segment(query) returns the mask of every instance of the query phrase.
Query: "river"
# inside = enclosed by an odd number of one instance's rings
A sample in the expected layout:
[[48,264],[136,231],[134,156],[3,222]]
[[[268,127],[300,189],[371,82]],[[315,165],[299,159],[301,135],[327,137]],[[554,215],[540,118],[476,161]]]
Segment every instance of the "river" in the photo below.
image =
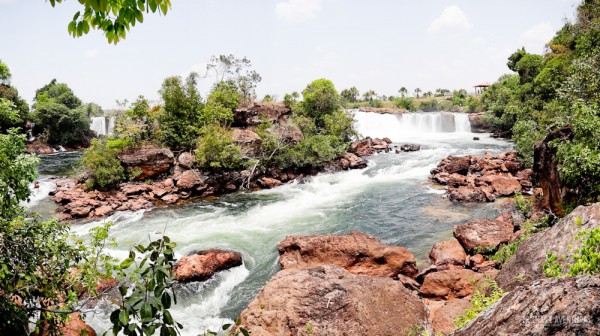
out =
[[[180,257],[195,251],[214,248],[235,250],[243,253],[244,265],[219,273],[208,281],[185,286],[181,291],[179,304],[173,308],[173,317],[184,325],[183,336],[195,336],[208,328],[215,330],[237,316],[247,305],[270,277],[279,270],[276,245],[287,235],[344,233],[360,231],[372,234],[386,244],[404,246],[414,253],[420,265],[426,264],[428,251],[435,242],[450,237],[452,226],[476,217],[492,217],[500,212],[495,204],[452,204],[443,197],[443,190],[437,189],[428,182],[429,171],[442,159],[449,155],[478,155],[490,151],[496,154],[512,147],[508,141],[490,138],[487,134],[471,134],[467,115],[458,113],[409,113],[401,115],[354,112],[358,130],[364,136],[392,138],[393,144],[416,143],[422,145],[421,151],[397,154],[393,152],[371,156],[367,169],[317,175],[304,183],[292,183],[271,190],[227,195],[218,199],[131,213],[118,213],[107,219],[117,222],[111,233],[120,247],[109,252],[124,259],[130,247],[165,231],[178,245],[176,252]],[[42,194],[53,188],[49,176],[62,174],[73,167],[77,154],[61,154],[42,158],[40,168],[43,183],[32,208],[45,214],[54,205]],[[86,319],[100,334],[110,327],[108,318],[111,308],[105,307],[96,313],[89,313]],[[84,234],[98,222],[72,226],[77,233]],[[473,136],[478,136],[482,140],[474,141]]]

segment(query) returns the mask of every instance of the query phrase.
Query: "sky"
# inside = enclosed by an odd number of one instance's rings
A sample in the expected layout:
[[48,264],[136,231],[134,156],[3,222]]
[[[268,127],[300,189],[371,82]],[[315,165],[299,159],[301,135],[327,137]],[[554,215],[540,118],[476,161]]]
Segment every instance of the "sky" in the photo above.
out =
[[[338,90],[355,86],[362,92],[372,89],[381,95],[397,95],[399,87],[406,87],[411,92],[418,87],[424,92],[438,88],[472,90],[473,85],[487,82],[492,83],[509,71],[506,67],[507,56],[523,45],[529,52],[543,53],[544,45],[567,20],[571,20],[579,0],[412,0],[172,0],[172,10],[165,16],[149,14],[129,32],[127,38],[116,45],[110,45],[99,30],[79,38],[73,38],[67,34],[67,25],[80,6],[76,0],[67,0],[53,9],[47,0],[0,0],[0,59],[10,67],[13,76],[12,83],[30,103],[36,90],[54,78],[69,85],[84,102],[95,102],[107,109],[114,108],[117,100],[134,100],[141,94],[154,101],[160,98],[158,91],[165,77],[176,75],[187,76],[192,70],[204,74],[206,63],[212,55],[229,54],[250,59],[253,67],[263,78],[257,89],[257,96],[274,95],[281,99],[285,93],[303,90],[313,79],[324,78],[332,80]],[[210,77],[200,81],[200,90],[205,97],[213,81]]]

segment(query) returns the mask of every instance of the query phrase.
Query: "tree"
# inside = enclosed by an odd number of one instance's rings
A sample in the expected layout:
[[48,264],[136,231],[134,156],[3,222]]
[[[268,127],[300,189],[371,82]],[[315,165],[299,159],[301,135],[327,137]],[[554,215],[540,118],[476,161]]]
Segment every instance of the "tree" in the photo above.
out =
[[377,93],[373,90],[369,90],[363,94],[363,95],[365,101],[370,101],[375,97],[377,96]]
[[423,91],[419,88],[416,88],[414,91],[416,98],[419,98],[420,97],[420,93]]
[[322,119],[325,115],[331,114],[341,109],[341,104],[340,97],[332,82],[326,79],[318,79],[309,84],[302,93],[304,100],[302,106],[305,114],[315,119],[317,123],[321,123]]
[[250,69],[251,67],[251,61],[245,57],[241,58],[237,58],[232,54],[228,55],[212,56],[207,65],[207,76],[209,72],[213,72],[218,83],[232,81],[237,87],[240,97],[240,102],[244,104],[250,104],[255,94],[256,85],[262,80],[261,76],[255,71]]
[[[29,107],[26,101],[20,97],[16,88],[12,87],[10,83],[12,76],[8,66],[0,60],[0,99],[7,99],[11,104],[11,111],[15,111],[17,113],[13,117],[7,118],[6,115],[0,121],[0,132],[5,132],[9,129],[15,127],[23,127],[29,116]],[[5,103],[4,112],[8,111],[6,107],[8,103]]]
[[163,111],[159,118],[160,130],[160,140],[170,148],[174,150],[180,150],[190,148],[200,132],[199,123],[204,107],[201,97],[197,89],[197,81],[198,75],[195,73],[191,73],[184,82],[180,76],[169,77],[165,79],[159,92],[164,102]]
[[[142,23],[144,19],[144,13],[154,13],[158,12],[165,16],[171,7],[171,0],[140,0],[136,1],[132,0],[119,1],[79,0],[79,2],[83,8],[75,13],[72,20],[68,25],[68,33],[74,37],[79,37],[89,33],[90,29],[102,30],[109,43],[117,44],[120,40],[125,38],[127,33],[137,22]],[[66,0],[48,0],[53,7],[57,4],[63,3]]]
[[359,96],[359,90],[355,87],[354,86],[350,88],[342,90],[341,95],[346,101],[354,103],[355,102],[356,102]]
[[401,87],[398,92],[400,93],[401,97],[405,97],[408,93],[408,91],[406,87]]

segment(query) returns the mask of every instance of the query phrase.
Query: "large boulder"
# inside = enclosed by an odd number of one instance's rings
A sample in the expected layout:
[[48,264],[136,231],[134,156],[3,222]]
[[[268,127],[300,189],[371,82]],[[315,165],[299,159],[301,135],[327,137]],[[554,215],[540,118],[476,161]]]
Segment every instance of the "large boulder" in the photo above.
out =
[[432,174],[437,174],[443,172],[445,172],[449,174],[458,173],[465,175],[467,173],[471,163],[471,156],[460,157],[452,156],[448,156],[441,161],[436,168],[431,171]]
[[196,254],[185,256],[178,260],[173,269],[174,279],[181,282],[202,281],[206,280],[219,271],[242,265],[242,258],[239,252],[216,250],[209,250],[196,253]]
[[232,126],[237,127],[244,127],[258,125],[267,120],[273,123],[277,122],[283,117],[291,113],[290,109],[282,105],[264,104],[255,104],[251,107],[235,109],[234,114],[234,118]]
[[489,219],[476,219],[466,223],[455,225],[453,229],[453,235],[456,238],[469,254],[473,254],[477,248],[482,248],[485,250],[492,250],[496,248],[502,243],[506,243],[510,241],[513,236],[514,230],[512,223],[506,221]]
[[471,131],[474,133],[490,133],[494,131],[494,127],[483,120],[483,116],[487,113],[485,112],[481,112],[477,113],[470,113],[469,115],[469,119],[471,127]]
[[600,276],[578,276],[577,277],[553,278],[536,281],[527,286],[521,286],[510,292],[489,309],[480,314],[466,326],[457,331],[452,335],[459,336],[515,335],[538,335],[542,336],[559,335],[600,335]]
[[382,244],[376,238],[364,233],[354,232],[344,235],[288,236],[278,244],[278,248],[280,256],[279,261],[282,269],[308,268],[320,265],[336,265],[342,267],[355,274],[386,277],[393,277],[399,274],[414,277],[418,272],[413,254],[404,247],[395,247]]
[[278,272],[265,286],[245,310],[241,314],[241,326],[247,329],[253,335],[269,336],[316,335],[406,335],[413,326],[426,325],[426,313],[424,304],[415,294],[398,282],[387,278],[356,275],[336,266],[325,265],[306,269],[288,269]]
[[197,186],[205,183],[206,178],[201,175],[200,172],[194,169],[195,170],[189,170],[185,171],[179,175],[177,177],[175,181],[178,188],[184,190],[189,190]]
[[570,203],[575,199],[576,195],[565,185],[560,176],[558,169],[558,163],[556,155],[556,148],[551,145],[552,141],[566,142],[574,138],[574,132],[572,126],[566,126],[548,134],[544,140],[536,144],[534,150],[534,163],[533,165],[534,179],[543,191],[541,199],[541,206],[552,211],[558,215],[565,215],[563,205]]
[[372,155],[376,153],[385,152],[389,152],[389,143],[383,140],[378,138],[374,138],[366,137],[366,138],[354,141],[350,144],[348,152],[355,154],[360,157],[368,156]]
[[261,139],[259,135],[253,131],[249,129],[246,129],[234,128],[232,134],[232,138],[234,142],[234,143],[241,144],[256,144],[261,142]]
[[[600,203],[596,203],[590,206],[580,206],[573,211],[567,216],[556,222],[553,226],[526,239],[519,247],[517,251],[503,266],[496,279],[499,285],[506,290],[511,290],[517,286],[529,281],[540,279],[545,277],[543,270],[543,266],[547,259],[547,255],[550,251],[555,255],[559,256],[559,264],[573,263],[572,256],[575,250],[581,247],[581,241],[576,238],[577,234],[583,230],[588,229],[592,229],[600,227]],[[566,256],[564,261],[561,256]]]
[[473,294],[477,288],[479,282],[483,280],[484,275],[468,269],[454,269],[429,273],[425,276],[423,284],[420,289],[420,293],[425,297],[436,299],[441,299],[445,300],[457,298],[462,298]]
[[147,179],[154,178],[162,174],[168,173],[173,165],[174,161],[174,154],[167,148],[161,148],[150,145],[146,145],[141,148],[119,154],[118,157],[122,164],[125,168],[129,176],[133,178],[134,180],[143,181]]
[[441,334],[446,335],[451,334],[456,328],[455,319],[465,314],[465,310],[472,308],[471,296],[467,296],[463,298],[445,301],[425,300],[426,305],[429,309],[429,318],[435,336]]
[[368,164],[365,160],[352,153],[345,153],[341,159],[342,170],[343,169],[345,170],[350,169],[359,169],[366,168]]
[[437,242],[433,247],[429,255],[431,261],[437,268],[439,270],[449,269],[455,267],[461,268],[465,266],[467,258],[465,251],[461,244],[455,239]]

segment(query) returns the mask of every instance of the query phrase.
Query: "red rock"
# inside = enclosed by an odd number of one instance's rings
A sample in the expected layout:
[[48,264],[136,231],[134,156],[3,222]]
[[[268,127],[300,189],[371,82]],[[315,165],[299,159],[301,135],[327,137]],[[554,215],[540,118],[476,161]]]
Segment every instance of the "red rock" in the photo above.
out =
[[513,194],[522,190],[521,183],[516,178],[501,176],[497,176],[491,180],[491,184],[497,194],[501,196],[509,196]]
[[259,135],[251,130],[247,129],[234,128],[232,133],[232,137],[234,142],[240,144],[249,144],[260,143],[262,139]]
[[280,255],[279,262],[282,269],[301,268],[308,268],[320,265],[336,265],[342,267],[355,274],[361,274],[373,276],[392,277],[401,274],[411,277],[415,277],[418,271],[413,254],[404,247],[397,247],[381,244],[376,238],[364,233],[355,232],[343,235],[288,236],[277,245]]
[[291,113],[290,109],[284,106],[271,104],[260,104],[256,103],[250,107],[244,107],[234,110],[233,117],[234,118],[232,126],[237,127],[244,127],[258,125],[267,120],[273,123],[275,123],[282,119],[287,115]]
[[453,265],[463,267],[466,262],[467,256],[463,248],[460,243],[456,239],[439,242],[434,245],[429,255],[429,257],[433,264],[436,265],[439,270],[442,270],[449,265]]
[[167,179],[165,179],[162,183],[166,188],[170,188],[174,187],[175,184],[174,183],[173,179],[169,178]]
[[189,152],[183,152],[178,156],[177,161],[178,165],[183,168],[186,169],[191,169],[194,163],[194,156]]
[[446,335],[451,334],[456,328],[455,319],[465,314],[465,310],[472,308],[471,296],[467,296],[460,299],[453,299],[441,302],[441,307],[437,308],[430,316],[431,322],[435,335],[441,334]]
[[484,275],[468,269],[459,269],[455,270],[448,270],[431,273],[426,276],[419,292],[425,297],[448,300],[447,299],[466,297],[473,294],[476,288],[477,283],[483,279]]
[[176,194],[169,194],[167,195],[162,197],[161,199],[167,204],[174,204],[178,201],[180,197]]
[[367,162],[363,159],[359,157],[352,153],[345,153],[343,157],[343,160],[347,160],[349,169],[359,169],[366,168],[367,166]]
[[476,188],[471,186],[460,186],[457,188],[449,187],[447,193],[448,191],[448,197],[451,201],[462,202],[486,202],[488,199],[485,194],[480,188]]
[[287,335],[319,336],[334,335],[406,335],[410,329],[426,323],[426,311],[422,300],[396,281],[387,278],[356,275],[336,266],[326,265],[305,269],[288,269],[280,271],[268,282],[240,316],[241,326],[248,330],[251,335]]
[[202,281],[206,280],[214,275],[214,273],[234,267],[242,265],[242,258],[239,252],[216,250],[206,250],[189,256],[185,256],[178,260],[173,269],[174,279],[181,282]]
[[392,142],[393,141],[389,138],[385,137],[386,138],[381,139],[388,144],[391,144]]
[[264,188],[270,189],[273,188],[280,186],[283,184],[282,182],[276,179],[267,177],[263,177],[258,180],[258,181],[260,185]]
[[152,188],[150,185],[142,183],[123,183],[120,188],[122,193],[127,196],[139,194],[151,190]]
[[114,211],[112,207],[108,205],[104,205],[95,209],[94,212],[96,217],[103,217],[111,214],[115,212]]
[[206,179],[196,170],[187,170],[180,175],[176,180],[176,184],[179,189],[186,190],[192,189],[196,186],[204,184]]
[[468,253],[473,253],[477,247],[495,250],[500,244],[509,242],[513,234],[514,226],[510,223],[489,219],[476,219],[464,224],[459,224],[454,226],[453,231],[454,237],[458,240]]
[[[83,205],[79,205],[81,206],[72,206],[68,208],[72,216],[75,217],[79,218],[88,216],[92,210],[92,206]],[[74,201],[74,203],[70,203],[69,206],[77,203],[75,203]]]
[[135,180],[142,181],[147,179],[156,177],[162,174],[168,173],[173,165],[174,154],[169,149],[165,148],[159,148],[151,145],[147,145],[141,148],[133,150],[129,152],[119,154],[118,157],[121,162],[127,170],[129,176],[133,177]]

